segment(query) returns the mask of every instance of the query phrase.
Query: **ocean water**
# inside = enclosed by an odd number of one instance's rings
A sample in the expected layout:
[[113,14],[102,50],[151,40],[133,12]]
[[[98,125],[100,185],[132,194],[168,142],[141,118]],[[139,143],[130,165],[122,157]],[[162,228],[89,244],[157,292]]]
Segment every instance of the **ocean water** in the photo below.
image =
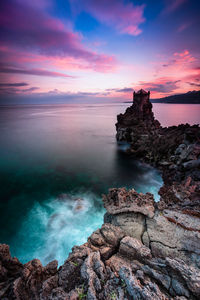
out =
[[[76,104],[54,105],[36,105],[0,107],[0,180],[1,184],[0,195],[0,243],[9,243],[12,256],[16,256],[24,263],[37,257],[45,264],[54,259],[58,260],[61,265],[67,257],[73,246],[86,242],[88,236],[103,223],[104,208],[101,200],[102,194],[107,193],[109,188],[116,187],[134,188],[138,191],[144,193],[148,191],[152,192],[157,200],[159,200],[158,191],[163,182],[158,171],[148,166],[138,162],[126,156],[122,150],[125,145],[118,147],[115,138],[115,131],[116,115],[124,110],[129,105],[124,103],[118,104]],[[182,105],[154,104],[155,115],[161,122],[165,126],[188,122],[193,123],[199,123],[200,105]]]

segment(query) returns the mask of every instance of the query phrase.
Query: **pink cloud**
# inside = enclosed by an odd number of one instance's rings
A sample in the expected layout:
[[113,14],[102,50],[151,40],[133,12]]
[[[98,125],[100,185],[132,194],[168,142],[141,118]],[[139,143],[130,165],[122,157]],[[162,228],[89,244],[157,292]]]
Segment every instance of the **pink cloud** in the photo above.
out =
[[102,23],[107,24],[107,25],[115,28],[119,33],[123,33],[135,36],[142,32],[138,25],[142,24],[145,20],[143,14],[145,5],[133,5],[133,2],[126,3],[122,0],[95,0],[97,1],[90,0],[86,0],[82,1],[78,0],[70,0],[71,4],[75,11],[78,8],[89,13]]
[[200,80],[200,67],[196,67],[194,68],[193,68],[189,70],[188,69],[188,73],[184,78],[185,81],[193,81],[193,83],[195,83],[199,84]]
[[63,23],[57,19],[49,16],[36,6],[27,5],[23,0],[23,5],[19,5],[18,0],[12,1],[8,0],[0,4],[0,19],[1,35],[0,42],[6,47],[18,50],[19,51],[24,51],[41,55],[45,57],[61,57],[65,58],[70,57],[87,62],[93,70],[97,71],[104,72],[104,64],[107,73],[109,66],[116,65],[116,59],[112,56],[98,53],[89,49],[82,44],[81,36],[65,27]]
[[192,22],[187,22],[182,24],[178,27],[177,32],[180,33],[184,31],[192,25]]
[[159,61],[155,63],[157,70],[155,75],[160,77],[165,76],[179,78],[179,79],[186,76],[191,73],[191,69],[195,68],[195,66],[198,62],[198,58],[194,57],[187,49],[180,52],[176,52],[170,57],[164,61]]
[[189,0],[167,0],[166,3],[167,3],[165,8],[163,12],[164,13],[171,13],[175,11],[186,2]]
[[140,82],[144,88],[149,88],[155,92],[157,97],[157,93],[160,93],[159,97],[165,94],[184,92],[187,92],[190,87],[188,83],[197,83],[196,79],[200,78],[200,73],[197,66],[199,65],[199,59],[192,54],[187,48],[185,50],[178,52],[173,53],[169,58],[164,61],[159,61],[155,62],[155,66],[156,70],[154,77],[154,79],[149,82]]

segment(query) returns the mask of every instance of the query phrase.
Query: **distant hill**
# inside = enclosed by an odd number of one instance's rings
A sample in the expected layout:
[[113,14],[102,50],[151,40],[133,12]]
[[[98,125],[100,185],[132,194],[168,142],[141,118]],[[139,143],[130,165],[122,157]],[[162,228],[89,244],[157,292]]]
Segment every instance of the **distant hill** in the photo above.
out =
[[198,91],[190,91],[186,93],[182,94],[174,95],[157,99],[151,99],[151,102],[156,103],[161,103],[186,104],[200,104],[200,90]]

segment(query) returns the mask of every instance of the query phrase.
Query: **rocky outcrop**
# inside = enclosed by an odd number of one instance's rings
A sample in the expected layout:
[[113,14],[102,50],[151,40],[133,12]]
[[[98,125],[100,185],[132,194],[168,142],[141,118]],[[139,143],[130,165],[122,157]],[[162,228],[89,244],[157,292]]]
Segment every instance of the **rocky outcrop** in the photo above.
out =
[[132,106],[127,108],[125,114],[119,114],[117,117],[116,130],[117,128],[117,140],[122,141],[126,141],[130,142],[135,141],[135,137],[139,135],[144,141],[147,139],[150,132],[152,133],[157,131],[160,127],[160,124],[158,120],[155,120],[154,115],[152,111],[152,105],[150,101],[149,102],[149,97],[150,93],[146,93],[144,90],[140,90],[138,93],[134,93],[134,101]]
[[[159,209],[164,209],[170,207],[177,208],[192,214],[200,215],[200,129],[199,125],[195,125],[191,126],[188,124],[164,128],[160,126],[158,121],[154,119],[152,108],[149,98],[145,96],[144,90],[142,95],[140,94],[139,103],[137,94],[132,106],[128,108],[125,113],[118,116],[118,121],[116,125],[117,133],[116,137],[118,141],[125,141],[129,143],[130,147],[127,151],[127,153],[148,163],[162,170],[164,185],[159,191],[161,198],[159,204]],[[145,101],[145,105],[141,108],[140,104]],[[147,105],[149,109],[146,109]]]
[[118,203],[117,200],[121,195],[122,191],[124,197],[132,200],[135,205],[135,209],[128,213],[124,213],[123,203],[118,205],[118,212],[120,211],[120,207],[122,207],[121,213],[116,214],[115,209],[112,214],[107,213],[105,216],[104,221],[119,227],[129,236],[142,242],[147,247],[151,249],[151,254],[155,257],[165,259],[166,257],[182,259],[185,263],[195,267],[200,268],[200,218],[194,215],[190,215],[185,212],[169,209],[159,210],[157,202],[152,202],[151,205],[154,210],[154,214],[149,215],[145,213],[149,208],[148,198],[149,200],[149,192],[145,195],[141,194],[137,194],[140,199],[140,204],[144,210],[138,213],[137,203],[132,197],[133,190],[127,191],[124,189],[111,189],[106,197],[104,197],[104,203],[106,208],[109,203]]
[[160,190],[161,200],[156,203],[151,193],[137,193],[134,189],[128,190],[121,188],[110,189],[108,195],[103,195],[103,202],[107,212],[104,217],[104,224],[89,237],[86,243],[81,246],[75,246],[64,264],[58,268],[56,260],[44,267],[39,260],[35,259],[25,264],[21,264],[18,259],[11,257],[8,246],[4,244],[0,245],[0,299],[7,300],[13,299],[22,300],[74,300],[83,299],[94,300],[99,299],[114,300],[171,300],[200,299],[200,199],[199,195],[200,187],[199,161],[200,157],[199,126],[181,125],[177,127],[162,128],[158,121],[154,119],[151,103],[149,101],[149,93],[140,90],[135,96],[135,101],[132,107],[128,108],[124,115],[119,115],[117,126],[117,140],[129,142],[130,146],[128,153],[160,168],[163,174],[164,185]]

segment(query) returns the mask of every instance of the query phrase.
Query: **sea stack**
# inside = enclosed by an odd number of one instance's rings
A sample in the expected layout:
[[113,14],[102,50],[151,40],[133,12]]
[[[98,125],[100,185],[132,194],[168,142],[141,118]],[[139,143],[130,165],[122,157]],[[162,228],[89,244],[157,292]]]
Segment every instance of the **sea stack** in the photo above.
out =
[[117,133],[117,141],[127,141],[131,142],[134,138],[134,135],[138,135],[141,134],[143,138],[145,134],[149,134],[160,128],[160,124],[158,120],[155,120],[154,115],[152,109],[152,104],[150,101],[150,91],[147,92],[142,89],[137,92],[133,92],[133,102],[132,106],[128,107],[125,113],[117,116],[117,121],[116,125]]

